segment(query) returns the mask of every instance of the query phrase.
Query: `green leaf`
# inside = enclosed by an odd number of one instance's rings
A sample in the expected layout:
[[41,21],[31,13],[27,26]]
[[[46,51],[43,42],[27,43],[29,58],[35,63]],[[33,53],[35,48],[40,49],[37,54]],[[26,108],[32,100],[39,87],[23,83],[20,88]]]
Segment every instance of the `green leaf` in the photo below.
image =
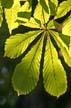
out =
[[67,46],[68,47],[69,47],[70,39],[70,37],[61,33],[59,33],[59,35],[63,41]]
[[1,0],[1,3],[4,8],[11,8],[13,4],[14,0]]
[[27,27],[33,28],[37,28],[41,29],[40,22],[38,22],[35,18],[31,17],[25,24],[24,20],[18,20],[16,21],[20,24],[18,25],[23,25]]
[[65,61],[67,64],[67,65],[71,67],[71,55],[69,53],[68,48],[61,38],[60,39],[60,34],[57,32],[51,30],[49,31],[52,36],[56,42],[59,48],[60,48]]
[[48,24],[47,25],[47,29],[57,29],[59,27],[59,23],[58,23],[54,20],[50,20]]
[[18,12],[18,19],[20,20],[24,20],[22,21],[27,22],[31,16],[32,5],[28,2],[30,1],[26,1],[24,4],[24,6],[23,4]]
[[49,3],[50,13],[53,17],[56,13],[56,11],[58,4],[58,0],[49,0]]
[[71,36],[70,38],[69,48],[69,52],[71,56]]
[[67,0],[67,3],[68,1],[71,6],[71,0]]
[[8,27],[11,34],[12,30],[16,28],[17,26],[18,28],[18,23],[16,22],[17,18],[17,14],[20,7],[20,4],[18,0],[14,2],[13,6],[9,9],[5,9],[5,15],[8,25]]
[[44,38],[41,38],[36,44],[29,52],[22,60],[16,67],[15,70],[14,75],[13,73],[12,83],[15,91],[17,91],[18,95],[25,94],[27,94],[31,92],[36,86],[39,79],[40,69],[40,62],[42,51],[42,43],[43,45],[42,41],[43,43],[42,39]]
[[71,14],[64,22],[63,24],[62,31],[63,34],[69,36],[71,36]]
[[49,35],[48,37],[45,51],[44,60],[43,72],[43,76],[44,86],[47,92],[52,95],[58,97],[66,92],[67,88],[67,80],[65,71],[58,57],[57,51],[56,50],[51,41]]
[[49,21],[50,13],[49,15],[41,5],[42,4],[38,3],[35,9],[34,14],[34,18],[39,21],[40,21],[41,25],[41,26]]
[[3,10],[1,4],[1,0],[0,3],[0,26],[1,26],[3,19]]
[[57,10],[56,14],[55,19],[60,18],[64,16],[70,11],[71,7],[70,3],[66,1],[64,1],[60,3],[57,9]]
[[49,4],[48,0],[40,0],[38,1],[42,7],[45,11],[47,13],[49,13]]
[[42,30],[35,30],[37,31],[32,31],[22,34],[17,34],[13,36],[9,36],[11,37],[7,39],[5,43],[5,52],[4,56],[6,56],[12,58],[16,58],[22,54],[26,49],[31,42],[41,33],[42,33]]

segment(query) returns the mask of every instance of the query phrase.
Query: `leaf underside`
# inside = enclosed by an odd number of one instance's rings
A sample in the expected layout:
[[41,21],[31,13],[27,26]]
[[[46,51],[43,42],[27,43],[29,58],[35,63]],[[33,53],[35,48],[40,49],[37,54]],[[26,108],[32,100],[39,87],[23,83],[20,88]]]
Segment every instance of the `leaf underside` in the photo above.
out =
[[[16,66],[12,79],[12,84],[14,88],[15,91],[17,91],[18,95],[27,94],[34,90],[37,85],[39,79],[40,69],[40,62],[42,59],[43,51],[42,53],[44,46],[44,42],[43,42],[45,37],[47,38],[46,42],[44,55],[43,68],[42,70],[44,87],[47,92],[53,96],[59,97],[67,91],[67,79],[65,71],[63,66],[59,58],[58,57],[58,53],[55,46],[56,44],[61,51],[62,57],[63,57],[66,64],[70,67],[71,67],[71,16],[69,16],[62,24],[58,23],[56,19],[58,19],[65,16],[71,9],[71,0],[69,0],[58,3],[58,0],[37,0],[37,3],[33,12],[32,8],[33,10],[32,4],[32,0],[13,0],[13,4],[11,0],[11,3],[3,4],[5,14],[6,22],[7,22],[10,34],[12,34],[12,30],[13,30],[19,26],[22,25],[28,27],[32,29],[33,27],[33,30],[23,34],[18,34],[12,35],[6,40],[5,45],[5,52],[4,56],[6,56],[12,59],[17,58],[20,56],[23,57],[20,63]],[[0,26],[1,26],[3,18],[2,13],[2,5],[0,5]],[[20,1],[24,1],[24,4],[20,5]],[[27,52],[26,56],[25,54],[24,56],[24,52]],[[4,3],[4,0],[1,2]],[[30,48],[28,47],[31,46]],[[28,51],[26,50],[29,49]],[[61,24],[61,28],[60,26]],[[42,34],[43,32],[43,36]],[[35,44],[34,42],[35,40]]]
[[27,94],[31,92],[36,86],[39,79],[40,69],[40,62],[42,50],[42,45],[43,39],[41,38],[36,44],[29,52],[22,60],[17,66],[16,65],[15,71],[13,75],[12,82],[14,89],[17,91],[18,95],[25,94]]
[[50,94],[54,96],[60,97],[59,96],[66,92],[67,88],[67,81],[65,71],[58,57],[57,52],[51,41],[49,37],[48,36],[47,43],[45,53],[44,59],[43,74],[43,79],[45,90]]
[[42,33],[42,30],[37,30],[33,31],[30,31],[26,33],[22,34],[17,34],[13,36],[12,36],[6,40],[5,47],[5,52],[4,56],[6,56],[12,58],[16,58],[20,56],[26,49],[31,42],[41,33]]

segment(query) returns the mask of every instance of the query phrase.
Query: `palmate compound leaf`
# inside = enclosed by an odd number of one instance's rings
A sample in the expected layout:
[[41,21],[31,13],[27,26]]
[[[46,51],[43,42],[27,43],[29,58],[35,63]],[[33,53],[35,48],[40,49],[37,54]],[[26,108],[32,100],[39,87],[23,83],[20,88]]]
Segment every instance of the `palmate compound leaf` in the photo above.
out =
[[40,69],[40,61],[42,52],[43,38],[42,36],[40,39],[33,47],[28,53],[16,67],[15,70],[14,75],[13,73],[12,83],[15,91],[17,91],[18,95],[25,94],[23,95],[30,93],[36,86],[39,79]]
[[44,87],[47,92],[52,95],[58,97],[66,92],[67,88],[67,83],[66,74],[64,69],[58,57],[57,51],[56,50],[50,39],[49,35],[48,37],[45,51],[44,59],[43,74]]
[[16,58],[22,54],[26,49],[31,42],[41,33],[44,31],[40,30],[37,30],[35,31],[30,31],[26,33],[22,34],[17,34],[13,36],[9,36],[11,37],[7,39],[5,45],[5,55],[3,55],[11,58]]
[[0,26],[1,26],[3,19],[3,10],[1,4],[1,0],[0,1]]
[[63,34],[69,36],[71,36],[71,14],[64,22],[63,24],[62,31]]
[[71,67],[71,55],[69,53],[68,47],[67,46],[63,41],[61,38],[59,33],[51,30],[49,30],[50,33],[52,37],[53,37],[61,51],[65,61],[67,65]]
[[12,30],[18,27],[18,23],[16,22],[17,18],[17,14],[19,10],[20,6],[19,0],[14,0],[14,2],[11,8],[7,9],[5,9],[5,15],[8,26],[10,34],[11,34]]
[[55,18],[56,19],[60,18],[66,15],[71,9],[71,5],[68,1],[64,1],[60,3],[57,9],[56,15]]

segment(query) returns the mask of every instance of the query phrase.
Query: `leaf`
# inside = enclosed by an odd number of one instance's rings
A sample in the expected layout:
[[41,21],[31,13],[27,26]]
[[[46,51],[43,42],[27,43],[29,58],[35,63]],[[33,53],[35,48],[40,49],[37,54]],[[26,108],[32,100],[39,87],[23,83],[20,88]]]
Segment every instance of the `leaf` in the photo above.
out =
[[1,0],[1,3],[4,8],[11,8],[13,4],[14,0]]
[[67,3],[68,1],[71,6],[71,0],[67,0]]
[[68,48],[69,46],[70,41],[70,37],[68,37],[68,36],[61,33],[59,33],[59,35],[63,41],[67,46]]
[[67,80],[65,71],[58,57],[57,51],[56,50],[51,41],[49,35],[48,37],[45,51],[44,60],[43,72],[43,76],[44,86],[47,92],[52,95],[58,97],[66,92],[67,88]]
[[1,4],[1,0],[0,3],[0,28],[3,20],[3,10]]
[[71,36],[70,38],[69,48],[69,52],[71,56]]
[[28,2],[30,1],[27,1],[23,4],[25,5],[22,5],[18,12],[18,20],[24,20],[22,21],[26,22],[30,19],[31,15],[32,5]]
[[49,21],[49,18],[50,16],[41,5],[42,4],[38,3],[35,9],[34,14],[34,18],[39,21],[40,21],[41,25],[41,26]]
[[39,0],[38,3],[40,3],[40,4],[47,14],[48,12],[49,14],[49,4],[48,0]]
[[22,54],[26,49],[31,42],[41,33],[42,33],[42,30],[35,30],[37,31],[32,31],[22,34],[17,34],[13,36],[9,36],[11,37],[7,39],[5,43],[5,52],[4,56],[6,56],[12,58],[16,58]]
[[58,5],[58,0],[49,0],[50,13],[52,17],[53,16],[56,14],[56,10]]
[[[10,9],[5,9],[5,15],[9,29],[10,34],[14,28],[15,29],[17,26],[18,28],[18,23],[16,22],[17,18],[17,14],[20,7],[20,3],[15,1],[13,5]],[[17,1],[18,1],[19,0],[17,0]]]
[[69,36],[71,36],[71,14],[64,22],[63,24],[62,31],[63,34]]
[[18,25],[23,25],[27,27],[33,28],[37,28],[41,29],[40,24],[35,18],[31,17],[26,23],[24,22],[22,21],[24,20],[20,21],[22,20],[18,20],[16,21],[20,24]]
[[28,51],[30,52],[24,57],[20,63],[16,66],[14,74],[13,73],[12,83],[15,91],[17,91],[18,95],[25,94],[27,94],[31,92],[36,86],[39,79],[40,69],[40,62],[42,50],[42,39],[44,38],[41,38],[31,50],[32,51]]
[[70,11],[71,7],[70,3],[66,1],[64,1],[60,3],[57,9],[57,10],[56,14],[55,19],[60,18],[64,16]]
[[47,25],[47,29],[57,29],[59,27],[59,23],[54,20],[50,20]]
[[65,61],[67,64],[67,65],[71,67],[71,55],[69,53],[68,48],[61,38],[60,39],[60,34],[57,32],[51,30],[49,31],[52,37],[53,37],[57,44],[59,48],[60,48]]

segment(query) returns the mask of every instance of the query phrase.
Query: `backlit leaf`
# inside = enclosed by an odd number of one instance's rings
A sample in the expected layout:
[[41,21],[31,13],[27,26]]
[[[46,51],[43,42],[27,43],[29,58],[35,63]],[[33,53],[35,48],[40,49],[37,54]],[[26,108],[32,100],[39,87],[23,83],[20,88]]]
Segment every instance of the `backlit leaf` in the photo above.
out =
[[68,48],[61,38],[60,39],[60,34],[57,32],[50,30],[50,34],[52,35],[58,46],[60,48],[65,61],[68,65],[69,66],[71,67],[71,55],[69,53]]
[[18,0],[15,2],[14,2],[13,6],[9,9],[5,9],[5,15],[8,25],[10,33],[12,32],[12,30],[16,28],[17,26],[18,28],[18,23],[16,22],[17,18],[17,14],[20,7],[20,3],[18,1],[17,3]]
[[69,36],[71,36],[71,14],[64,22],[63,24],[62,31],[63,34]]
[[58,0],[49,0],[50,13],[52,16],[56,14],[56,10],[58,5]]
[[48,24],[47,25],[47,29],[57,29],[59,27],[59,23],[58,23],[54,20],[50,20]]
[[42,4],[38,3],[35,9],[34,14],[34,18],[38,20],[39,22],[40,20],[41,25],[47,23],[49,19],[50,15],[50,13],[49,15],[41,5]]
[[64,42],[67,46],[68,47],[69,47],[70,39],[70,37],[61,33],[59,35]]
[[35,18],[31,17],[25,24],[24,20],[20,20],[16,21],[20,24],[18,25],[23,25],[27,27],[34,28],[39,28],[40,30],[41,24],[40,26],[40,22],[38,22]]
[[42,7],[45,11],[47,13],[49,13],[49,4],[48,0],[40,0],[38,1]]
[[71,54],[71,36],[70,39],[69,50],[70,56]]
[[42,30],[38,30],[36,31],[32,31],[22,34],[17,34],[13,36],[9,36],[11,37],[7,39],[5,45],[5,52],[4,56],[6,56],[12,58],[16,58],[22,54],[26,49],[31,42],[42,32]]
[[56,14],[55,19],[60,18],[64,16],[69,12],[71,8],[71,4],[69,2],[65,1],[64,1],[60,3],[57,9],[57,10]]
[[47,92],[52,95],[58,97],[66,92],[67,88],[67,83],[66,74],[64,69],[58,57],[57,51],[56,50],[51,41],[49,37],[48,36],[46,47],[44,58],[43,74],[43,76],[44,86]]
[[12,83],[15,91],[17,91],[18,95],[25,94],[27,94],[31,92],[36,86],[39,79],[40,69],[40,62],[42,51],[42,41],[43,43],[42,39],[42,37],[36,44],[22,60],[16,67],[15,70],[12,80]]
[[32,5],[27,1],[24,3],[24,6],[23,4],[18,12],[18,20],[24,20],[22,21],[27,22],[31,16]]

